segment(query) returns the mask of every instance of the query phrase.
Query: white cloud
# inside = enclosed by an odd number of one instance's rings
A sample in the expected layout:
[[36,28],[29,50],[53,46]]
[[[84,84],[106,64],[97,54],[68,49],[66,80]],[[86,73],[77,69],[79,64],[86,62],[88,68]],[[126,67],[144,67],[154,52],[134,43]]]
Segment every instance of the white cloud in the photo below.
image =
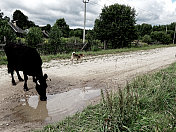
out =
[[169,24],[172,22],[176,22],[176,1],[172,2],[174,0],[100,0],[104,2],[103,3],[102,5],[105,4],[107,5],[115,3],[123,4],[128,5],[134,8],[135,8],[137,16],[137,24],[146,23],[154,25]]
[[142,0],[144,1],[138,0],[133,0],[130,2],[131,6],[135,7],[136,10],[138,15],[136,18],[140,20],[136,22],[138,23],[142,23],[145,22],[153,25],[164,24],[169,24],[176,21],[176,13],[175,15],[176,7],[176,2],[172,3],[172,0]]
[[[57,19],[61,18],[65,18],[66,22],[68,23],[70,27],[83,27],[84,7],[82,0],[27,0],[0,0],[0,7],[1,11],[3,11],[5,15],[11,17],[12,19],[13,12],[17,9],[21,10],[24,14],[28,16],[29,20],[31,20],[35,22],[35,23],[39,25],[54,24]],[[176,1],[172,3],[172,0],[89,0],[89,2],[87,5],[87,18],[86,27],[88,28],[92,28],[94,24],[95,19],[98,18],[99,14],[101,13],[101,9],[106,5],[110,5],[116,3],[123,4],[131,6],[136,9],[137,17],[136,16],[138,25],[139,24],[144,23],[153,24],[151,25],[165,24],[169,24],[172,22],[176,22]]]

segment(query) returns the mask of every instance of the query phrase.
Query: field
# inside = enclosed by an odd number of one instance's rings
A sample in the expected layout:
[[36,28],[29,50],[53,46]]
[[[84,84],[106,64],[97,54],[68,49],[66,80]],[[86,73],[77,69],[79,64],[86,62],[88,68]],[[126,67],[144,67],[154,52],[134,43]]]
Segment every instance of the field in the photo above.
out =
[[[62,120],[69,115],[72,115],[78,111],[82,111],[84,108],[90,104],[97,104],[97,102],[101,97],[101,89],[105,92],[104,95],[106,96],[106,88],[108,92],[109,91],[119,91],[119,88],[122,88],[135,77],[148,73],[151,73],[167,67],[176,61],[175,55],[176,47],[170,47],[166,48],[160,48],[149,50],[144,50],[129,52],[123,52],[115,54],[109,54],[93,56],[87,56],[81,61],[76,62],[75,60],[72,64],[69,59],[59,60],[54,60],[47,62],[43,63],[43,71],[49,75],[47,94],[48,98],[47,102],[43,102],[39,101],[34,86],[33,82],[31,77],[28,83],[30,91],[26,93],[23,90],[23,83],[17,81],[17,86],[11,86],[11,79],[10,75],[8,75],[6,66],[2,64],[0,71],[0,93],[1,97],[0,102],[0,131],[23,131],[40,129],[49,123],[57,122],[58,120]],[[110,121],[115,121],[109,117],[108,114],[105,114],[100,121],[99,123],[103,124],[102,120],[103,121],[111,123]],[[110,95],[108,102],[105,96],[104,102],[105,109],[109,102],[114,102]],[[85,127],[81,128],[75,126],[76,130],[87,130],[91,127]],[[90,112],[92,108],[94,111],[96,107],[102,108],[101,103],[100,105],[93,107],[89,107]],[[67,126],[62,124],[60,128],[67,129]],[[151,119],[147,117],[144,118],[144,122]],[[133,84],[129,84],[129,88],[133,88]],[[70,125],[68,129],[72,129],[74,125]],[[56,127],[48,126],[48,130]],[[148,79],[144,79],[143,83],[144,82],[148,83]],[[110,130],[111,129],[118,126],[110,126]],[[113,98],[118,98],[118,96],[112,95]],[[87,118],[83,117],[90,122],[89,117]],[[130,126],[124,125],[124,129]],[[109,105],[110,107],[114,107],[114,105]],[[151,79],[150,75],[149,77],[144,77]],[[158,119],[160,119],[160,115],[158,115]],[[78,117],[74,116],[75,120]],[[101,128],[106,129],[106,128],[100,126]],[[160,74],[163,76],[166,74]],[[141,85],[136,83],[135,85]],[[165,83],[168,85],[171,83]],[[150,103],[152,104],[152,99]],[[66,123],[70,122],[64,121]],[[80,123],[75,121],[75,123]],[[92,129],[96,127],[95,125]],[[84,113],[87,111],[86,109]],[[103,119],[107,119],[106,121]]]

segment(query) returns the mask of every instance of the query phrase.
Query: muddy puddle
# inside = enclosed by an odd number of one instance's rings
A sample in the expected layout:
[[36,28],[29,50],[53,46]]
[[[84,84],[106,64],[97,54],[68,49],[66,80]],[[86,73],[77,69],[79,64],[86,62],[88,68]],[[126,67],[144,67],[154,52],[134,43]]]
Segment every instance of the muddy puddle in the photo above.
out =
[[91,89],[91,87],[87,87],[83,89],[78,89],[70,90],[70,91],[59,94],[51,95],[47,95],[47,101],[40,101],[37,95],[36,96],[32,96],[21,99],[22,104],[14,108],[13,111],[14,115],[20,120],[24,122],[40,121],[44,121],[46,123],[51,123],[56,122],[63,119],[67,116],[72,115],[77,112],[82,110],[90,103],[89,101],[99,96],[100,96],[101,91],[100,89],[96,90]]

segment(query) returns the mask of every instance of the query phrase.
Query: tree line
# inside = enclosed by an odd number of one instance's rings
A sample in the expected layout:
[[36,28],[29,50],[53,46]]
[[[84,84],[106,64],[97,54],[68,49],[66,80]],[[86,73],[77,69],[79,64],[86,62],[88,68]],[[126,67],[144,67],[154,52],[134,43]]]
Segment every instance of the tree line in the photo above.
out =
[[[127,47],[131,47],[131,43],[135,40],[139,40],[146,43],[151,44],[157,44],[159,43],[164,44],[168,44],[173,42],[175,31],[175,27],[176,23],[174,22],[170,24],[166,25],[153,25],[144,23],[142,24],[136,24],[136,13],[135,9],[126,5],[114,4],[109,6],[105,6],[97,19],[95,20],[93,30],[86,30],[86,42],[87,44],[85,49],[92,50],[97,50],[102,48],[107,49],[113,49]],[[64,52],[68,50],[65,43],[82,43],[82,39],[83,29],[70,29],[69,25],[66,22],[64,18],[57,19],[54,25],[47,24],[46,26],[40,27],[33,22],[34,21],[29,20],[27,16],[23,14],[20,10],[16,10],[13,14],[13,19],[10,21],[16,21],[16,25],[22,29],[26,30],[26,34],[21,36],[15,34],[12,30],[7,24],[10,20],[10,18],[2,14],[4,13],[0,11],[0,41],[3,41],[5,35],[7,40],[12,41],[16,41],[20,39],[24,39],[24,43],[35,48],[37,44],[45,43],[45,49],[51,53],[55,54],[59,52]],[[43,39],[42,31],[48,32],[48,39]]]
[[173,23],[166,25],[157,25],[151,26],[153,25],[142,23],[144,24],[138,25],[135,26],[138,38],[139,39],[140,39],[145,42],[149,44],[152,43],[157,43],[166,44],[173,43],[175,31],[176,22],[173,22]]

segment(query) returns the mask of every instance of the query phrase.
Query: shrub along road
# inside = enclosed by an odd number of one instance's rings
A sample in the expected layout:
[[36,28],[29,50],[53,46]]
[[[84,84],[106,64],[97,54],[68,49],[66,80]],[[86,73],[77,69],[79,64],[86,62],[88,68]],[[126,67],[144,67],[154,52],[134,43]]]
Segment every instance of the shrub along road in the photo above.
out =
[[[48,85],[48,90],[47,88],[48,95],[56,94],[66,92],[78,88],[83,89],[86,87],[91,87],[91,89],[101,89],[108,88],[117,91],[119,86],[122,87],[124,86],[126,82],[139,75],[147,73],[161,69],[166,67],[172,63],[176,61],[175,55],[176,47],[170,47],[168,48],[161,48],[143,51],[130,52],[126,53],[113,54],[90,57],[85,57],[82,62],[78,61],[70,62],[70,60],[53,60],[49,62],[43,64],[43,71],[48,74],[49,78]],[[25,101],[25,96],[27,96],[27,101],[31,95],[37,95],[33,85],[32,80],[30,77],[29,85],[30,91],[24,94],[23,89],[23,83],[18,82],[17,86],[11,86],[11,77],[7,74],[7,70],[6,66],[1,66],[0,73],[0,96],[1,94],[0,102],[0,130],[5,131],[25,131],[36,128],[39,128],[46,124],[45,119],[37,121],[37,119],[28,121],[26,120],[27,116],[18,115],[19,113],[18,107],[22,104],[22,106],[29,105]],[[51,119],[46,123],[56,121]],[[48,117],[53,116],[49,114]],[[25,111],[22,112],[25,113]]]

